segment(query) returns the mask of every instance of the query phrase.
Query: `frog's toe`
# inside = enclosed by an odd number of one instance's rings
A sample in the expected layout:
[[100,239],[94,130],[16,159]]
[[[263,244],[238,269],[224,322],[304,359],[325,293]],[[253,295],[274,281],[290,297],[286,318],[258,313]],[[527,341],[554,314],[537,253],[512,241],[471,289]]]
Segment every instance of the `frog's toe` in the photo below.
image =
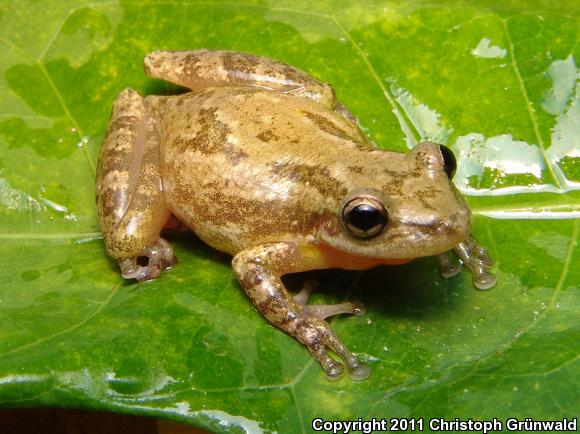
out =
[[335,315],[344,313],[348,314],[352,314],[356,316],[363,316],[366,312],[365,306],[361,302],[356,301],[352,302],[347,302],[329,305],[314,305],[304,306],[303,313],[306,316],[314,317],[322,320]]
[[349,373],[349,377],[354,381],[359,381],[363,380],[369,376],[371,372],[371,368],[367,365],[361,361],[355,356],[351,353],[339,342],[342,348],[334,347],[331,346],[332,350],[341,356],[346,363],[348,368]]
[[327,323],[319,318],[306,318],[301,325],[301,331],[297,337],[302,342],[307,346],[311,353],[320,363],[329,379],[335,380],[341,377],[343,373],[343,368],[341,364],[328,356],[326,348],[338,355],[345,363],[348,369],[350,378],[355,381],[362,380],[370,375],[370,368],[351,353],[335,334]]
[[351,313],[356,316],[364,316],[367,312],[366,306],[360,301],[359,300],[355,300],[351,302],[350,303],[352,307],[352,311]]
[[359,301],[355,301],[329,305],[308,305],[308,301],[312,292],[318,287],[319,283],[316,279],[308,279],[305,282],[300,292],[293,297],[295,301],[303,307],[303,313],[305,316],[314,317],[322,320],[335,315],[344,313],[348,314],[352,314],[356,316],[362,316],[367,313],[365,306]]
[[493,266],[495,264],[494,263],[488,252],[486,248],[483,247],[476,244],[475,243],[474,249],[479,260],[483,265],[489,268]]
[[331,359],[330,358],[331,362],[330,365],[325,367],[324,366],[326,377],[331,381],[335,381],[341,378],[344,372],[343,366],[339,363]]
[[344,372],[342,364],[331,358],[327,353],[323,345],[313,345],[308,347],[313,357],[319,361],[328,379],[332,381],[335,381],[341,378]]
[[484,268],[483,268],[477,272],[478,273],[474,272],[473,283],[475,287],[481,290],[485,290],[490,289],[496,284],[496,276],[488,271]]
[[455,276],[460,272],[461,266],[458,260],[449,252],[445,252],[436,256],[438,262],[440,273],[443,278],[450,278]]
[[[140,282],[144,282],[155,279],[159,276],[162,270],[159,264],[154,263],[146,256],[140,256],[137,258],[132,258],[121,261],[120,265],[122,277],[127,280],[134,279]],[[143,263],[147,265],[141,265],[140,263]]]
[[139,265],[136,258],[123,259],[119,264],[121,271],[122,277],[127,280],[134,279],[139,280],[137,281],[145,280],[148,272],[146,267]]
[[367,365],[363,363],[359,362],[359,363],[350,368],[349,373],[351,380],[356,381],[361,381],[365,379],[369,376],[371,372],[371,368]]
[[473,283],[475,287],[482,290],[486,290],[492,288],[496,282],[496,277],[490,270],[493,265],[493,261],[489,255],[486,249],[478,245],[474,239],[470,237],[469,239],[459,244],[455,249],[455,251],[465,266],[470,269],[473,275]]
[[170,268],[177,263],[172,246],[166,240],[159,238],[154,244],[142,250],[138,256],[134,258],[125,259],[119,262],[123,278],[128,279],[135,279],[140,282],[152,280],[158,277],[163,270]]

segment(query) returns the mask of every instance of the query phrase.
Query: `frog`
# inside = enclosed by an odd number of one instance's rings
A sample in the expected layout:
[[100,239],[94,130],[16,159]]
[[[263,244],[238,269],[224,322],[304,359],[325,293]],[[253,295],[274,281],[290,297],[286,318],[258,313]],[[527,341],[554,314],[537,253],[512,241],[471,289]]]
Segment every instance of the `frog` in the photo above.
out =
[[188,90],[178,95],[142,95],[128,87],[117,96],[100,152],[96,180],[96,193],[98,216],[108,255],[118,262],[124,280],[152,281],[177,263],[172,245],[162,236],[168,228],[193,231],[206,245],[232,256],[231,269],[253,305],[269,323],[304,344],[330,380],[338,380],[346,370],[353,381],[364,380],[370,373],[368,362],[349,350],[331,327],[328,318],[340,314],[364,315],[366,308],[357,300],[317,306],[307,303],[318,283],[309,278],[295,295],[288,290],[281,278],[287,274],[331,268],[363,270],[382,265],[400,265],[422,257],[434,256],[444,279],[458,275],[462,264],[471,272],[475,288],[488,289],[495,285],[491,255],[472,236],[470,208],[452,180],[457,164],[451,149],[425,140],[406,153],[379,148],[364,132],[356,117],[338,100],[332,86],[292,66],[266,57],[233,51],[200,49],[184,51],[155,51],[145,56],[143,69],[150,78],[168,81]]

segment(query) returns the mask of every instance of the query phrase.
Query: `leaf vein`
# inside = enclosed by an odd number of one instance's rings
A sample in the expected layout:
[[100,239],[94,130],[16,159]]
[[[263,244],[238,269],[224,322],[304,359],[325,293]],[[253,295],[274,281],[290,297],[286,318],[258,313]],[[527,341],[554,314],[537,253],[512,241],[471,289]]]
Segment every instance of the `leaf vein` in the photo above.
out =
[[387,89],[378,75],[374,67],[370,62],[367,55],[360,47],[360,46],[354,39],[350,33],[334,15],[329,17],[341,32],[342,32],[363,62],[392,108],[393,112],[401,124],[401,126],[412,134],[412,139],[415,144],[421,139],[421,137],[417,138],[409,126],[407,121],[411,122],[416,134],[420,136],[419,129],[411,119],[407,117],[406,121],[405,118],[399,109],[399,107],[395,99],[388,89]]
[[507,20],[503,19],[500,19],[507,43],[512,68],[515,74],[523,98],[527,109],[537,142],[545,162],[551,178],[557,188],[561,188],[566,183],[561,181],[564,177],[559,168],[555,167],[554,166],[546,154],[545,146],[540,132],[538,123],[531,100],[530,100],[526,86],[516,61],[514,45],[507,24]]
[[50,340],[71,332],[81,327],[101,312],[109,303],[116,293],[117,289],[122,285],[118,284],[111,288],[110,292],[94,312],[89,315],[81,321],[67,328],[48,336],[42,338],[30,343],[26,344],[3,353],[0,356],[6,356],[18,353],[46,342]]

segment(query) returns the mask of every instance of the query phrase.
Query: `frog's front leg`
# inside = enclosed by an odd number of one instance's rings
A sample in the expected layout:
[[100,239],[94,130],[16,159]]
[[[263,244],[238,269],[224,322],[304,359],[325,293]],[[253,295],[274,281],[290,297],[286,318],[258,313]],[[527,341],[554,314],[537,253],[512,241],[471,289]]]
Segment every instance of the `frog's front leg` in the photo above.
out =
[[[471,237],[455,246],[454,250],[461,261],[471,272],[473,276],[473,283],[476,288],[483,290],[490,289],[495,285],[496,281],[495,275],[489,271],[493,266],[493,261],[485,248],[481,246]],[[460,264],[450,250],[441,254],[437,255],[437,259],[442,277],[449,278],[458,274],[460,270]]]
[[241,284],[257,309],[264,315],[269,322],[294,337],[308,348],[314,358],[320,362],[328,378],[332,380],[339,379],[343,372],[342,365],[328,355],[327,349],[333,351],[343,359],[349,370],[350,377],[354,380],[362,380],[369,375],[370,369],[353,355],[338,338],[323,317],[341,312],[317,311],[314,306],[305,306],[304,296],[300,304],[287,291],[280,278],[284,274],[324,267],[322,260],[312,249],[299,247],[292,243],[274,243],[249,248],[236,254],[232,262],[233,267]]
[[[124,278],[142,281],[156,278],[162,270],[176,263],[171,245],[159,235],[171,215],[162,195],[159,163],[160,157],[156,121],[145,100],[134,90],[128,88],[120,94],[116,100],[106,136],[102,145],[96,183],[97,205],[101,229],[104,235],[108,254],[118,260]],[[146,264],[140,263],[140,258],[145,258]]]

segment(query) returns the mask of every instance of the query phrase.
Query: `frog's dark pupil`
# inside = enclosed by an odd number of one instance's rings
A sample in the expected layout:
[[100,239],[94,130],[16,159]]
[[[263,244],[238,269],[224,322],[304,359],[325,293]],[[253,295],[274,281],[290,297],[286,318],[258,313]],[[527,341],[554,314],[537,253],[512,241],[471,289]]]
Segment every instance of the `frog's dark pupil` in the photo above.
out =
[[440,145],[440,149],[444,162],[444,169],[449,178],[451,179],[456,171],[457,165],[456,159],[452,151],[446,146]]
[[367,231],[375,227],[380,224],[384,224],[384,217],[380,210],[379,210],[370,204],[365,204],[363,203],[352,209],[348,216],[349,224],[363,231]]

